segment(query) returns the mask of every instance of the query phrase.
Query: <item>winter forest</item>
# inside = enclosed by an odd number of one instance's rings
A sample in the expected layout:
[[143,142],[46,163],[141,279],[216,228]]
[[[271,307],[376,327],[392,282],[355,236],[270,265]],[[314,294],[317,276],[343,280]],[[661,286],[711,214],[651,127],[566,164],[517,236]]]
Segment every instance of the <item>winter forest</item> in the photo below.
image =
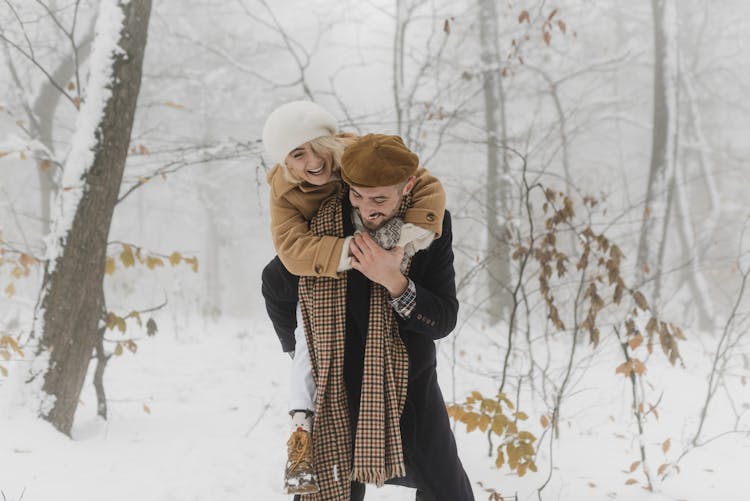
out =
[[[452,224],[459,320],[452,333],[436,342],[438,378],[461,460],[477,500],[746,500],[750,442],[750,208],[743,200],[750,186],[750,4],[745,0],[276,0],[1,0],[0,13],[0,495],[3,501],[289,500],[282,488],[288,433],[289,357],[282,351],[261,296],[261,270],[276,255],[270,233],[268,173],[275,165],[264,153],[261,132],[268,113],[289,100],[313,100],[334,115],[342,132],[397,134],[445,188]],[[367,487],[367,500],[413,500],[413,488]]]

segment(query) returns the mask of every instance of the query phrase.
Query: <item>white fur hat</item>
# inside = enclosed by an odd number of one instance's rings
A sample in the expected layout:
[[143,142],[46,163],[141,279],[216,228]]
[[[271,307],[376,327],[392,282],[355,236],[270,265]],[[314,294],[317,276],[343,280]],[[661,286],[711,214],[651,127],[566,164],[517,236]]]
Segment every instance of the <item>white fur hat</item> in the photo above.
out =
[[268,117],[263,128],[262,137],[265,150],[272,161],[283,165],[284,161],[289,153],[295,148],[315,138],[335,134],[337,130],[337,121],[331,114],[319,105],[309,101],[292,101],[276,108]]

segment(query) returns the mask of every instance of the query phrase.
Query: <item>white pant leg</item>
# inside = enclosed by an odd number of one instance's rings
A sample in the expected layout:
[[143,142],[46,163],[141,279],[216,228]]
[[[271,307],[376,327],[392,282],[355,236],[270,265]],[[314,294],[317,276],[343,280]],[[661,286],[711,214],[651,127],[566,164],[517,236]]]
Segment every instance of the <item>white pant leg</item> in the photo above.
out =
[[313,377],[311,363],[304,330],[304,324],[302,318],[299,303],[296,310],[297,320],[297,327],[295,330],[295,352],[290,373],[290,389],[289,410],[302,410],[306,409],[315,411],[316,387]]

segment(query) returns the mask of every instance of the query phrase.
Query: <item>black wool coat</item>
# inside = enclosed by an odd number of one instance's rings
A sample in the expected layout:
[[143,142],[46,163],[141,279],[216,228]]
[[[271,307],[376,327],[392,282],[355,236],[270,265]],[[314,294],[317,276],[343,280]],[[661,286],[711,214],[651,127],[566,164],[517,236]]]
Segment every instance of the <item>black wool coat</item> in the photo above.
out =
[[[474,499],[469,481],[458,457],[443,397],[437,381],[435,341],[448,335],[456,325],[458,308],[453,260],[451,218],[446,210],[443,225],[442,236],[433,242],[429,248],[413,256],[408,276],[415,283],[417,294],[416,305],[409,319],[403,320],[396,314],[401,336],[407,349],[409,364],[409,376],[405,406],[401,420],[401,429],[407,468],[407,478],[389,482],[418,488],[435,501],[465,501]],[[344,378],[347,391],[353,434],[358,415],[369,310],[370,281],[355,269],[347,272],[347,328],[344,361]],[[267,309],[285,352],[294,348],[294,337],[297,277],[286,271],[277,256],[263,271],[263,290]],[[353,235],[354,228],[350,218],[351,207],[346,196],[344,202],[344,235]]]

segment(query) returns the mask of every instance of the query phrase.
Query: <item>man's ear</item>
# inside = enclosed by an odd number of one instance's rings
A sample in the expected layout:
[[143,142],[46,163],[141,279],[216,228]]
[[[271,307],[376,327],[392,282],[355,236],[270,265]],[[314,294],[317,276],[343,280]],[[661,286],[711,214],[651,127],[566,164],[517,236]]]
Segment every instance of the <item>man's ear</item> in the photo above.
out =
[[416,182],[416,177],[412,175],[404,186],[402,193],[403,197],[404,196],[411,192]]

